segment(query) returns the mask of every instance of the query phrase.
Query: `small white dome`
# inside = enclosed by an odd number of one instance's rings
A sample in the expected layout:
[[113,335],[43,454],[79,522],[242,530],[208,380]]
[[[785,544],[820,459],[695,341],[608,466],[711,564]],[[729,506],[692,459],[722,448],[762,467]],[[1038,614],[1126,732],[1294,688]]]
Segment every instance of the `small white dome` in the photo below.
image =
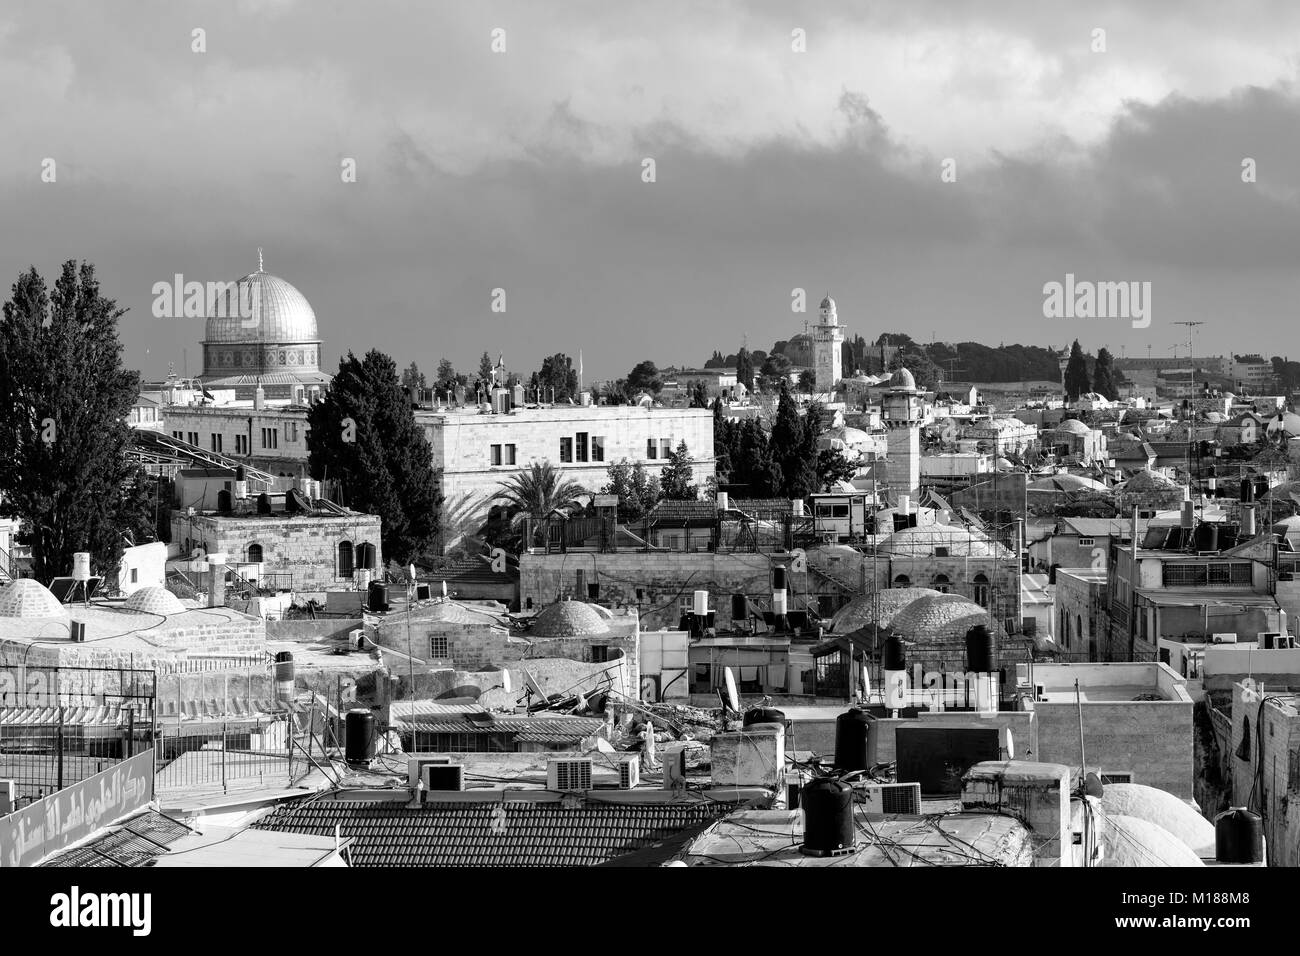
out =
[[66,618],[68,614],[67,610],[50,591],[33,578],[18,578],[0,589],[0,617],[29,619],[42,618]]
[[183,613],[186,609],[175,595],[163,587],[155,586],[147,586],[137,590],[127,597],[123,604],[125,608],[139,612],[166,615]]

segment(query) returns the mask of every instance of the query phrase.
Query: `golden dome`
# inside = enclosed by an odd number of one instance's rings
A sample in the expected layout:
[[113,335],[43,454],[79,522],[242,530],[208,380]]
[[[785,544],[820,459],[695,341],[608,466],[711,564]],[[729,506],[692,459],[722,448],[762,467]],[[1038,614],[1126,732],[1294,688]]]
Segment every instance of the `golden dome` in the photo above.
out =
[[293,285],[282,279],[259,270],[240,279],[216,301],[212,314],[207,318],[204,345],[246,344],[287,345],[319,342],[319,336],[316,317],[310,303]]

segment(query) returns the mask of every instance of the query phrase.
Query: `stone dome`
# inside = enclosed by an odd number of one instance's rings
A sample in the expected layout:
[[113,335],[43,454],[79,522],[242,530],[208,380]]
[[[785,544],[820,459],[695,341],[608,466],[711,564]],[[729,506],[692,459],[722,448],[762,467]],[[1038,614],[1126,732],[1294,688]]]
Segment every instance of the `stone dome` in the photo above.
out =
[[537,614],[529,633],[535,636],[552,638],[604,634],[609,631],[609,626],[604,618],[589,604],[579,601],[566,600],[548,606]]
[[130,594],[124,602],[124,607],[135,611],[163,615],[167,615],[183,613],[186,609],[181,603],[177,596],[165,588],[158,586],[148,586],[139,589]]
[[483,625],[496,623],[496,616],[490,612],[479,611],[452,601],[442,601],[431,606],[416,609],[413,613],[424,623],[473,624]]
[[1133,816],[1107,812],[1102,822],[1103,866],[1116,867],[1163,867],[1204,866],[1204,861],[1181,840],[1159,825]]
[[1091,430],[1087,425],[1077,419],[1066,419],[1061,421],[1054,430],[1060,432],[1066,432],[1078,435],[1087,435]]
[[1269,420],[1266,427],[1268,435],[1274,435],[1280,431],[1292,436],[1300,435],[1300,415],[1289,411],[1279,414]]
[[939,547],[947,548],[949,557],[984,556],[1008,556],[1009,552],[1001,545],[989,539],[981,531],[946,525],[926,525],[896,531],[881,542],[879,546],[880,553],[901,556],[921,557],[934,555]]
[[845,634],[873,626],[888,627],[898,613],[919,598],[940,594],[936,590],[923,587],[886,588],[874,594],[861,594],[854,598],[833,616],[830,626],[831,633]]
[[896,389],[916,391],[917,387],[915,379],[912,373],[904,367],[900,367],[894,374],[890,381],[891,387]]
[[1171,793],[1153,787],[1137,784],[1106,784],[1100,802],[1107,813],[1133,817],[1158,826],[1180,840],[1200,859],[1213,858],[1215,854],[1215,829],[1213,824]]
[[1067,473],[1063,473],[1034,480],[1027,485],[1027,491],[1059,491],[1072,492],[1095,491],[1108,491],[1107,486],[1097,480],[1083,476]]
[[967,630],[979,624],[989,625],[989,616],[984,608],[961,595],[940,593],[914,600],[893,618],[889,628],[894,634],[905,639],[922,639],[936,637],[958,638],[964,636]]
[[835,301],[827,294],[820,303],[820,309],[835,309]]
[[50,591],[33,578],[19,578],[0,588],[0,617],[29,619],[50,618],[66,618],[68,614],[67,610]]
[[217,299],[211,315],[207,318],[204,345],[241,344],[294,344],[319,342],[316,316],[307,299],[289,282],[260,270],[238,280],[235,286]]
[[1123,490],[1130,491],[1171,490],[1179,487],[1177,482],[1165,476],[1147,469],[1143,469],[1137,472],[1123,484]]

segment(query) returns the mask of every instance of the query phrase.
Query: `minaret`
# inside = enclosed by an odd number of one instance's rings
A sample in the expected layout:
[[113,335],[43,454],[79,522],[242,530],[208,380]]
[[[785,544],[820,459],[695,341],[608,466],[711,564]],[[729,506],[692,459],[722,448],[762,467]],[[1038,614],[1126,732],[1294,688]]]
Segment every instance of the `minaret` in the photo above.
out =
[[883,409],[887,433],[887,484],[894,504],[898,503],[900,495],[908,495],[915,503],[920,491],[919,461],[920,457],[921,397],[911,372],[901,366],[893,377],[890,387],[883,397]]
[[820,302],[819,321],[813,332],[814,365],[817,391],[824,393],[833,392],[842,378],[842,353],[843,331],[838,322],[835,303],[828,295]]

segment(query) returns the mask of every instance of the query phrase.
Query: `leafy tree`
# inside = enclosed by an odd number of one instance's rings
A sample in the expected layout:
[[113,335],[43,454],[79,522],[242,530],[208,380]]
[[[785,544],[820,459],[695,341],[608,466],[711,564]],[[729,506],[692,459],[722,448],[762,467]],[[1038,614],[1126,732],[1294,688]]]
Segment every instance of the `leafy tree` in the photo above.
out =
[[715,368],[723,368],[727,367],[727,362],[726,357],[721,354],[718,350],[714,350],[711,357],[704,363],[704,368],[708,369]]
[[845,458],[837,449],[821,449],[817,454],[816,472],[818,488],[823,491],[829,491],[835,482],[851,480],[857,473],[857,467]]
[[696,500],[699,496],[699,487],[692,483],[693,475],[692,461],[685,441],[680,441],[675,451],[669,454],[667,463],[661,472],[660,484],[664,498],[674,500]]
[[811,369],[806,369],[800,374],[799,381],[799,388],[802,392],[811,393],[816,390],[816,373]]
[[737,354],[736,359],[737,379],[738,383],[743,384],[751,394],[754,390],[754,365],[751,354],[746,348],[742,347]]
[[602,489],[603,494],[617,495],[619,499],[618,519],[625,524],[639,521],[654,508],[663,495],[658,477],[648,474],[642,462],[631,463],[625,458],[618,462],[611,464],[608,470],[609,481]]
[[627,386],[632,395],[641,391],[645,391],[657,396],[664,386],[658,369],[654,362],[649,360],[643,360],[634,367],[627,377]]
[[702,381],[697,381],[691,390],[691,408],[710,408],[707,389]]
[[1077,400],[1081,395],[1089,390],[1089,379],[1086,360],[1077,339],[1073,343],[1065,372],[1064,382],[1067,398],[1072,402]]
[[757,419],[747,419],[740,428],[739,454],[733,459],[732,483],[744,483],[748,488],[751,497],[779,497],[783,479],[781,468],[776,462],[768,439]]
[[760,371],[763,389],[775,389],[782,388],[788,384],[788,374],[793,363],[784,355],[777,352],[767,355],[761,366]]
[[73,552],[88,551],[98,569],[112,574],[119,567],[123,546],[122,531],[130,532],[137,544],[153,539],[154,512],[144,504],[147,486],[127,457],[132,435],[126,420],[139,390],[139,374],[123,370],[116,322],[125,311],[101,294],[92,264],[67,261],[51,292],[33,266],[18,277],[0,323],[0,510],[21,519],[32,550],[35,578],[44,582],[70,572]]
[[1092,390],[1109,400],[1113,401],[1118,398],[1118,390],[1114,379],[1113,358],[1111,353],[1104,347],[1098,351],[1094,366]]
[[416,362],[412,361],[410,365],[402,372],[401,385],[404,391],[409,392],[413,388],[423,391],[427,386],[427,382],[425,377],[418,367]]
[[719,397],[712,403],[715,468],[716,479],[720,484],[729,481],[734,468],[733,462],[739,455],[739,423],[728,419],[723,415],[721,398]]
[[356,510],[377,515],[381,518],[383,558],[401,565],[430,559],[438,533],[442,499],[429,445],[403,393],[392,358],[374,349],[360,359],[349,351],[321,402],[311,407],[308,414],[308,467],[313,478],[339,483],[344,503]]
[[565,402],[571,399],[577,402],[579,385],[577,373],[569,356],[562,352],[544,358],[541,369],[533,377],[530,383],[531,388],[540,390],[540,400],[545,401]]
[[444,357],[439,361],[436,376],[436,384],[438,388],[445,391],[450,388],[454,388],[457,383],[457,374],[450,360]]
[[514,535],[522,546],[521,534],[526,518],[544,518],[558,510],[570,507],[586,491],[581,485],[562,476],[562,472],[548,461],[534,461],[500,484],[495,501],[505,508],[504,514]]
[[481,357],[478,372],[481,387],[486,388],[490,386],[493,380],[494,364],[486,350]]
[[770,440],[771,457],[781,473],[779,492],[784,497],[802,497],[808,493],[808,486],[815,482],[815,455],[809,457],[806,439],[805,423],[801,420],[789,388],[782,386]]

